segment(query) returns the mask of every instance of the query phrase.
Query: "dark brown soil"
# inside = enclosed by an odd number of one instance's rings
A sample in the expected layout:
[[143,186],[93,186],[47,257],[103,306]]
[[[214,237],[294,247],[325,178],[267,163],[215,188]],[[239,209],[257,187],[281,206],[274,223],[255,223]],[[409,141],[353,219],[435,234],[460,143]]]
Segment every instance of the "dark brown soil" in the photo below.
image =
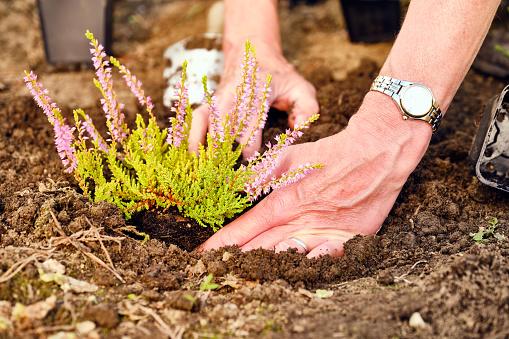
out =
[[[30,23],[37,19],[36,0],[0,2],[0,204],[0,338],[71,338],[71,332],[82,338],[198,338],[203,337],[334,338],[509,338],[509,241],[492,238],[477,244],[469,234],[490,226],[489,221],[497,217],[496,233],[509,238],[509,194],[483,186],[475,177],[467,156],[479,118],[487,101],[500,92],[506,83],[470,70],[420,165],[409,179],[378,235],[355,237],[345,245],[344,257],[311,259],[292,251],[283,253],[261,250],[243,253],[233,246],[205,253],[191,251],[212,233],[177,215],[156,211],[125,221],[114,205],[89,202],[64,172],[54,146],[51,127],[24,87],[22,69],[34,69],[65,115],[78,106],[99,119],[100,109],[97,93],[90,89],[93,71],[60,72],[45,63],[39,27]],[[289,60],[317,87],[322,116],[310,129],[302,141],[312,141],[341,131],[359,106],[390,47],[390,43],[369,45],[349,44],[336,0],[329,0],[310,7],[300,5],[290,9],[288,3],[281,2],[281,26],[285,52]],[[206,12],[212,1],[154,1],[118,1],[114,3],[114,52],[143,82],[156,103],[156,114],[164,125],[169,110],[162,106],[164,51],[173,42],[204,31]],[[43,262],[51,258],[62,265],[66,275],[83,283],[64,292],[64,285],[42,279]],[[264,136],[268,139],[285,129],[285,113],[273,114]],[[198,291],[209,273],[219,287],[211,291]],[[126,111],[130,122],[138,108],[132,99],[126,99]],[[161,225],[161,218],[169,223],[180,222],[180,227]],[[150,234],[148,242],[142,232]],[[108,268],[112,263],[116,274]]]

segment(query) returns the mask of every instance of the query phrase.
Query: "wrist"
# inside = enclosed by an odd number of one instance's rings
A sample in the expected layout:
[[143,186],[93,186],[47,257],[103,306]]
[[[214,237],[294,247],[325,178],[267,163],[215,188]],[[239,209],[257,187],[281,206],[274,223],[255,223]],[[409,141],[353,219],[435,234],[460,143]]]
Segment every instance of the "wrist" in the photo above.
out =
[[361,142],[365,144],[375,152],[387,150],[397,150],[402,165],[403,175],[409,175],[415,168],[425,153],[432,135],[432,128],[427,122],[415,120],[404,120],[400,111],[393,99],[382,93],[374,91],[370,91],[366,95],[362,104],[357,113],[351,118],[347,128],[351,134],[358,138],[362,138]]
[[244,44],[248,39],[252,44],[257,43],[271,45],[281,53],[281,41],[279,29],[279,24],[277,4],[277,0],[225,0],[225,17],[223,47],[225,54],[227,54],[234,50],[239,49],[243,50]]
[[223,44],[223,48],[225,57],[223,75],[227,76],[232,75],[239,71],[239,66],[243,61],[245,49],[245,43],[247,39],[255,49],[257,59],[262,73],[273,75],[295,71],[294,67],[289,63],[283,55],[280,45],[267,41],[262,38],[255,36],[251,38],[247,37],[246,40],[238,41],[234,43],[225,43],[228,37],[224,37]]

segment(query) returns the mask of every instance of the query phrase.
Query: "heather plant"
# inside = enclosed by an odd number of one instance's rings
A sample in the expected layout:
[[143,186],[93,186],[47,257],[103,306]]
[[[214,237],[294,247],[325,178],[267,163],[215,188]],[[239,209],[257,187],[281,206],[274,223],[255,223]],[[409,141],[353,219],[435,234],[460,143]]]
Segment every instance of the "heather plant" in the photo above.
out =
[[[243,149],[254,141],[256,135],[261,132],[265,124],[269,107],[270,87],[270,75],[262,88],[259,84],[258,64],[253,47],[247,41],[242,69],[242,80],[237,88],[233,108],[225,115],[221,115],[212,92],[208,91],[204,77],[204,102],[209,108],[212,132],[206,135],[206,147],[200,144],[198,154],[188,151],[188,140],[192,119],[192,111],[188,98],[188,86],[185,82],[187,63],[183,64],[182,81],[175,88],[178,98],[171,109],[175,116],[169,119],[170,127],[166,129],[159,128],[153,112],[153,106],[150,96],[146,96],[141,83],[126,67],[113,57],[108,58],[102,47],[88,30],[86,36],[90,40],[92,59],[97,78],[93,81],[102,94],[101,104],[106,117],[107,137],[102,137],[89,115],[80,109],[74,110],[74,127],[69,126],[58,107],[53,103],[33,72],[25,72],[25,82],[35,100],[42,109],[53,126],[57,151],[67,172],[72,173],[85,195],[94,201],[104,200],[116,204],[128,220],[137,211],[159,207],[164,209],[174,206],[186,217],[194,219],[202,226],[210,226],[216,231],[229,218],[242,211],[263,194],[296,181],[322,165],[318,164],[305,164],[289,171],[278,178],[272,175],[284,149],[294,142],[318,115],[312,116],[308,121],[278,136],[273,144],[267,143],[268,150],[262,154],[257,153],[249,159],[246,165],[236,165]],[[124,105],[118,102],[113,83],[111,66],[115,67],[147,113],[145,117],[138,113],[136,117],[136,128],[132,129],[127,126],[123,112]],[[255,126],[251,133],[248,123]],[[245,143],[238,142],[245,135]]]

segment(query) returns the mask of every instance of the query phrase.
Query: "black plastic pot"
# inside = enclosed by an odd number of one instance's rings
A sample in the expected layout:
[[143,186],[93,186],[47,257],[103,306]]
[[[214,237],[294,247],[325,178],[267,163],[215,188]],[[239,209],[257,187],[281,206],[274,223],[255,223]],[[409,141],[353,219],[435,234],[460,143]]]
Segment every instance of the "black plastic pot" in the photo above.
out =
[[94,37],[105,47],[105,51],[110,55],[111,37],[111,5],[110,0],[38,0],[38,4],[45,49],[47,60],[51,65],[73,65],[78,64],[91,65],[90,45],[88,39],[84,36],[87,29],[94,34]]
[[401,27],[401,12],[399,0],[340,0],[351,42],[360,42],[373,43],[393,40]]

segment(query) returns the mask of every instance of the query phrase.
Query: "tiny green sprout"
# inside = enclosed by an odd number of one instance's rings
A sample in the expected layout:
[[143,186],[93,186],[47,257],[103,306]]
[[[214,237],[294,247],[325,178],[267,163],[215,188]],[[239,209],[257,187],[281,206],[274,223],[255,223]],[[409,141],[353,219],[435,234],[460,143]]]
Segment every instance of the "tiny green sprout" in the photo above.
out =
[[150,237],[147,233],[141,232],[139,232],[141,233],[139,234],[144,236],[144,239],[141,244],[143,246],[149,239],[150,241]]
[[213,274],[211,272],[204,280],[201,284],[199,289],[199,293],[194,296],[194,297],[188,294],[185,294],[184,297],[189,300],[194,304],[197,300],[201,292],[203,292],[217,289],[219,286],[218,284],[212,283],[211,282],[213,278]]
[[500,45],[495,45],[494,47],[495,51],[499,52],[499,53],[508,58],[509,58],[509,50],[506,48]]
[[200,290],[200,292],[217,289],[219,286],[218,284],[212,283],[211,282],[213,278],[213,274],[209,274],[204,280],[200,286],[199,292]]
[[141,299],[141,297],[131,293],[132,294],[128,294],[127,299],[130,300],[138,300],[140,297]]
[[474,241],[479,242],[477,243],[485,242],[489,241],[488,237],[493,237],[497,239],[498,240],[505,240],[505,236],[502,235],[498,233],[495,233],[495,229],[498,223],[498,219],[494,216],[492,219],[488,221],[490,225],[487,230],[484,230],[484,228],[480,228],[479,232],[475,233],[470,233],[470,235]]

